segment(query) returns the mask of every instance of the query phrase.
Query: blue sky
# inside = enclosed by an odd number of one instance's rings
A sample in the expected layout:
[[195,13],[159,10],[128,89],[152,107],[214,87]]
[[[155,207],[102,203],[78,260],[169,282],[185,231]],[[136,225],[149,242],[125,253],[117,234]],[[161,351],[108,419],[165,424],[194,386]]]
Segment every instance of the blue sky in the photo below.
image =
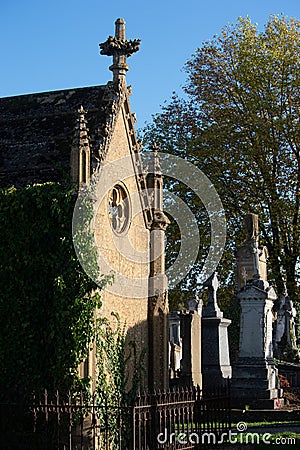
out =
[[114,33],[114,20],[119,17],[124,17],[127,23],[127,39],[142,38],[141,49],[128,60],[130,68],[127,78],[128,83],[133,86],[133,94],[131,98],[132,109],[137,115],[138,121],[137,126],[142,127],[146,121],[150,123],[152,114],[159,112],[161,104],[171,96],[173,91],[179,92],[185,80],[185,75],[182,69],[183,65],[201,43],[219,32],[222,27],[230,22],[236,22],[238,17],[247,15],[262,28],[270,14],[283,14],[300,19],[300,0],[175,0],[154,0],[150,2],[131,0],[127,1],[113,0],[48,0],[1,0],[0,9],[0,33],[1,51],[0,96],[7,96],[27,93],[103,84],[111,79],[111,72],[107,69],[111,62],[109,57],[99,55],[98,44]]

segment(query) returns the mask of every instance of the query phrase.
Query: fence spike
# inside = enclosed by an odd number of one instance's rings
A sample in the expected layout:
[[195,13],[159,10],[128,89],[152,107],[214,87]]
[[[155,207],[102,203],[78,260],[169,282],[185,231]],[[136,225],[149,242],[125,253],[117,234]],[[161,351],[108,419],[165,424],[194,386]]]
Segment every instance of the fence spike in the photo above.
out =
[[[124,411],[130,411],[135,440],[134,448],[146,449],[153,448],[152,443],[157,441],[157,429],[162,430],[166,427],[170,433],[182,431],[186,433],[197,432],[197,433],[206,432],[220,433],[230,430],[230,401],[229,397],[224,396],[224,391],[221,397],[205,395],[202,399],[200,387],[196,386],[182,387],[177,389],[159,390],[151,392],[147,391],[139,391],[133,405],[129,405],[128,409],[124,409],[127,405],[119,405],[116,398],[112,403],[107,401],[107,397],[103,398],[103,403],[94,405],[97,399],[95,391],[88,397],[89,401],[88,407],[91,421],[89,425],[95,443],[99,443],[92,448],[111,448],[108,440],[111,439],[111,423],[110,419],[115,413],[120,414],[119,427],[116,427],[116,432],[121,433],[124,428]],[[79,433],[83,432],[83,407],[84,392],[79,392],[72,398],[71,394],[60,397],[59,391],[52,397],[56,399],[56,407],[46,389],[39,394],[37,406],[33,410],[37,418],[34,431],[39,439],[39,433],[44,431],[46,420],[50,431],[53,424],[58,427],[58,440],[65,435],[64,427],[68,425],[71,434],[73,419],[80,416],[81,429]],[[65,441],[59,441],[59,448],[63,448]],[[102,412],[105,416],[105,421],[100,419]],[[155,416],[155,425],[151,419]],[[92,399],[93,405],[89,404]],[[48,401],[43,402],[43,398]],[[117,439],[122,438],[122,434]],[[130,431],[127,427],[126,432]],[[77,446],[73,445],[74,450]]]

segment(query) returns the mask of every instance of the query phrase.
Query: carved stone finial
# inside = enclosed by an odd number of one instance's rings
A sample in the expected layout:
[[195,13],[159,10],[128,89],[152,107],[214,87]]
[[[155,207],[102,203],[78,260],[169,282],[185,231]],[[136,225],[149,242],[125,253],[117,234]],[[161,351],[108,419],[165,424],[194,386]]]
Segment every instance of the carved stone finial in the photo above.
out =
[[90,177],[90,148],[89,139],[87,123],[86,116],[87,112],[82,105],[77,109],[77,116],[74,135],[73,140],[71,154],[71,178],[74,183],[79,183],[80,186],[83,183],[87,183]]
[[87,113],[88,112],[84,109],[82,105],[78,108],[77,112],[78,114],[78,118],[77,120],[79,125],[78,129],[82,130],[84,128],[85,130],[86,126],[86,121],[85,116]]
[[78,109],[79,110],[77,110],[79,114],[85,114],[86,112],[87,111],[83,108],[82,104]]
[[79,140],[80,145],[83,146],[88,145],[88,137],[87,132],[89,131],[86,125],[87,125],[86,116],[87,112],[83,107],[82,105],[78,108],[77,113],[78,113],[76,131],[75,133],[76,137],[76,142]]
[[109,36],[105,42],[99,44],[100,48],[100,54],[109,56],[113,56],[113,64],[109,68],[113,73],[113,81],[121,81],[123,84],[125,81],[126,72],[129,70],[129,66],[127,64],[126,59],[139,50],[140,43],[140,39],[136,39],[128,41],[126,40],[125,31],[125,23],[124,19],[120,18],[115,21],[115,37]]

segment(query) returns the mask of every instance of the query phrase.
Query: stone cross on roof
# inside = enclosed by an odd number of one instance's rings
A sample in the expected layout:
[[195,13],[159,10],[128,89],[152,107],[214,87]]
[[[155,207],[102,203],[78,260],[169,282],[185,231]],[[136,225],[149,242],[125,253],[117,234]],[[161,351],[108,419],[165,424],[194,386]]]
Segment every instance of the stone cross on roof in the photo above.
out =
[[100,52],[102,55],[113,56],[113,64],[109,68],[113,73],[113,81],[121,81],[123,84],[126,80],[126,72],[130,69],[126,61],[128,57],[139,50],[140,39],[136,39],[128,41],[126,40],[125,31],[125,22],[123,18],[118,18],[115,23],[115,37],[109,36],[108,39],[103,43],[99,44],[100,48]]

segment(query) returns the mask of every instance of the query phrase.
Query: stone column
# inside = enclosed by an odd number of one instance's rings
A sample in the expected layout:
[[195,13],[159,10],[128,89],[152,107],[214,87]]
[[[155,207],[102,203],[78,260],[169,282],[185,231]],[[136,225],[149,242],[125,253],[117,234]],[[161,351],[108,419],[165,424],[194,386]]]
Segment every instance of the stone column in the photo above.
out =
[[148,349],[149,361],[148,368],[149,372],[148,377],[150,390],[164,389],[168,389],[169,377],[168,354],[168,308],[167,285],[167,279],[163,276],[156,276],[150,279],[149,286],[150,294],[148,301]]
[[202,320],[202,366],[203,388],[208,388],[222,386],[227,378],[231,378],[231,369],[229,353],[228,338],[228,331],[227,329],[231,322],[230,320],[223,317],[223,313],[220,309],[217,302],[217,290],[219,286],[216,272],[214,273],[207,282],[206,285],[209,289],[209,298],[208,305],[203,309]]
[[163,177],[161,172],[158,154],[156,145],[153,149],[153,163],[147,178],[149,195],[153,198],[152,211],[152,223],[150,233],[150,265],[149,288],[148,311],[148,341],[149,363],[149,390],[163,389],[167,389],[169,384],[168,345],[168,333],[169,329],[168,322],[168,290],[167,278],[165,274],[165,250],[164,245],[165,231],[169,221],[163,212],[162,200],[163,184]]

